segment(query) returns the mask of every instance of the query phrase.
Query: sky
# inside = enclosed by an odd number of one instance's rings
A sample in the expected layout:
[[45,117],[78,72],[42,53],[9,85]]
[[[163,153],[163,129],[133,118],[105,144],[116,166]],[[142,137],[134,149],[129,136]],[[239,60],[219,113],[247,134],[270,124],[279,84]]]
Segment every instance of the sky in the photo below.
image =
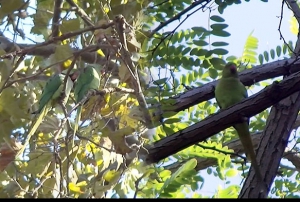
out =
[[[275,49],[277,45],[282,45],[284,40],[280,39],[279,25],[282,7],[282,2],[271,0],[267,3],[257,0],[253,0],[249,2],[243,2],[242,4],[234,5],[227,7],[222,15],[219,14],[217,10],[212,11],[211,15],[219,15],[225,19],[225,23],[230,26],[226,29],[232,36],[220,38],[229,43],[227,50],[229,51],[228,55],[233,55],[239,57],[242,55],[245,43],[248,36],[253,31],[252,35],[258,38],[259,43],[257,53],[262,53],[271,49]],[[222,181],[217,177],[213,177],[212,175],[208,175],[206,171],[201,171],[201,176],[205,178],[205,182],[203,187],[198,193],[208,196],[213,195],[219,186],[223,188],[227,188],[226,180]],[[208,29],[209,12],[199,11],[187,19],[178,29],[185,29],[197,26],[201,26]],[[282,34],[286,41],[292,40],[295,44],[296,39],[296,35],[292,34],[290,30],[290,21],[292,14],[285,4],[283,11],[283,17],[280,30],[281,30]],[[230,185],[234,184],[239,185],[241,182],[241,176],[237,176],[229,179],[231,181]],[[172,31],[179,23],[177,20],[161,31]],[[259,91],[262,88],[253,88],[249,94],[250,95]],[[289,161],[283,160],[282,162],[286,165],[290,165]],[[184,15],[181,19],[185,19]]]
[[[238,5],[233,5],[226,8],[223,15],[221,15],[226,21],[225,22],[230,26],[225,30],[232,34],[231,36],[226,38],[220,38],[229,43],[227,47],[230,55],[241,56],[245,42],[250,33],[253,31],[253,36],[257,37],[259,41],[258,53],[274,48],[278,45],[282,45],[283,41],[280,39],[280,35],[278,30],[279,26],[281,11],[281,1],[270,0],[267,4],[258,0],[253,0],[249,2],[244,2]],[[206,171],[201,171],[201,175],[205,178],[205,183],[203,188],[198,192],[206,196],[214,194],[218,186],[225,188],[227,186],[224,181],[220,180],[217,178],[207,175]],[[202,26],[208,28],[209,12],[198,11],[182,24],[178,29],[186,29],[195,26]],[[295,43],[296,36],[291,33],[289,21],[291,16],[291,13],[285,5],[283,15],[281,31],[286,41],[293,40]],[[172,31],[176,25],[180,22],[176,21],[161,31]],[[23,26],[26,35],[30,36],[30,32],[31,26],[25,25]],[[241,178],[236,176],[233,181],[235,184],[239,185]],[[29,41],[18,38],[17,43],[29,43]],[[216,11],[212,11],[211,15],[220,15],[216,9]],[[40,42],[42,40],[40,39],[29,37]],[[254,90],[253,93],[257,92],[260,89]],[[34,7],[34,1],[30,4]],[[8,37],[12,39],[12,36],[6,35]]]

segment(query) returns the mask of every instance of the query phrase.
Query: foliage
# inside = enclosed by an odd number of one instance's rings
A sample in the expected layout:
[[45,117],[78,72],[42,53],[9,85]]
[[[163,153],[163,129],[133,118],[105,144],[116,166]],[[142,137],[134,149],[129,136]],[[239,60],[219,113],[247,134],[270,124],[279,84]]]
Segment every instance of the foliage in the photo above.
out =
[[[209,27],[195,26],[188,29],[165,32],[159,31],[152,34],[153,28],[171,19],[196,2],[191,0],[175,1],[120,0],[106,1],[95,0],[75,1],[63,1],[58,11],[54,9],[59,1],[49,1],[39,0],[35,2],[20,0],[12,0],[5,3],[0,1],[0,20],[4,35],[9,38],[9,30],[12,30],[18,42],[26,38],[27,46],[20,43],[14,44],[13,48],[27,49],[27,57],[4,58],[0,63],[0,171],[0,197],[31,198],[29,197],[52,198],[123,198],[127,197],[144,198],[236,198],[241,188],[232,183],[232,178],[242,173],[246,175],[248,166],[231,163],[233,150],[224,145],[237,137],[233,129],[229,128],[203,142],[185,149],[167,158],[161,163],[146,165],[142,158],[147,152],[144,146],[181,130],[218,111],[213,99],[206,101],[178,113],[171,110],[175,100],[169,99],[182,93],[195,86],[199,86],[219,78],[223,65],[230,60],[240,65],[240,70],[290,56],[293,46],[292,42],[275,47],[262,53],[257,52],[259,42],[252,31],[245,42],[244,49],[240,56],[229,55],[228,44],[225,39],[230,37],[227,23],[222,14],[227,7],[247,2],[238,0],[215,0],[213,6],[209,7],[210,1],[203,1],[202,8],[213,8],[217,10],[208,19]],[[38,102],[48,79],[55,74],[63,72],[73,77],[88,65],[94,66],[101,78],[99,89],[86,95],[87,99],[81,102],[77,100],[73,89],[65,105],[57,101],[39,126],[21,156],[16,156],[15,152],[19,151],[35,123],[36,117],[32,112],[38,110]],[[276,179],[271,193],[278,197],[299,197],[294,193],[299,187],[299,175],[287,169],[281,173],[286,179]],[[125,48],[117,27],[81,31],[88,28],[118,22],[114,16],[121,14],[130,26],[126,25],[125,32],[129,56],[122,52]],[[132,75],[138,76],[143,96],[146,100],[153,127],[148,127],[140,99]],[[209,177],[226,182],[226,187],[215,187],[210,195],[199,194]],[[265,124],[268,110],[254,116],[250,126],[252,131],[262,131]],[[72,137],[77,105],[83,105],[83,109],[78,133]],[[197,163],[199,159],[215,159],[215,165],[207,168],[204,176]],[[37,41],[50,41],[49,44],[43,44],[39,47],[29,43],[31,37],[36,37]],[[0,56],[11,53],[0,39]],[[30,34],[21,28],[27,24],[32,24]],[[295,176],[295,181],[288,181],[289,176]],[[57,39],[67,36],[61,40]]]

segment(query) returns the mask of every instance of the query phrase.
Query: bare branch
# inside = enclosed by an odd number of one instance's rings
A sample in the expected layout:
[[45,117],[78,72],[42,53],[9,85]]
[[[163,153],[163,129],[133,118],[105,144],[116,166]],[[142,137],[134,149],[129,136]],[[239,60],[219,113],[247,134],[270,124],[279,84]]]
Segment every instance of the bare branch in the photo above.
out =
[[138,101],[144,116],[145,121],[147,129],[148,128],[154,128],[154,123],[153,125],[152,120],[148,110],[147,109],[148,107],[141,87],[139,78],[138,71],[133,62],[131,59],[131,57],[127,47],[127,43],[125,33],[125,28],[127,24],[126,20],[123,15],[119,15],[115,17],[114,21],[118,35],[122,44],[121,52],[122,60],[130,73],[131,77],[131,86],[134,90],[135,91],[135,95]]
[[72,32],[69,32],[57,37],[54,37],[49,40],[42,43],[37,44],[31,47],[25,48],[15,52],[11,54],[7,54],[0,56],[0,59],[7,59],[11,58],[11,55],[21,55],[28,54],[32,51],[38,47],[46,46],[55,42],[62,41],[67,39],[81,34],[85,32],[92,31],[94,31],[98,29],[106,29],[112,26],[115,23],[111,22],[113,23],[103,24],[101,25],[88,27],[84,29]]
[[292,49],[288,43],[286,41],[281,31],[281,27],[283,16],[284,4],[284,0],[282,2],[281,11],[280,20],[278,30],[280,35],[280,39],[281,39],[283,40],[285,45],[287,46],[290,51],[294,53]]
[[62,5],[63,1],[61,0],[55,0],[54,7],[54,12],[52,22],[52,37],[55,37],[59,36],[59,24],[61,23],[59,23],[61,12]]
[[[300,27],[300,9],[297,3],[297,1],[289,0],[285,0],[285,1],[288,6],[292,11],[298,23],[298,27]],[[299,55],[300,51],[300,39],[299,41],[300,36],[300,32],[298,30],[298,39],[296,43],[295,50],[293,52],[296,58]]]
[[68,2],[70,6],[74,7],[77,15],[80,16],[85,23],[86,25],[90,26],[94,26],[94,25],[92,21],[82,8],[81,8],[72,0],[66,0],[66,2]]
[[156,33],[163,28],[172,22],[176,20],[180,20],[181,16],[188,12],[194,8],[198,6],[204,4],[202,3],[206,2],[205,5],[206,5],[212,0],[198,0],[200,1],[195,1],[188,7],[176,15],[172,18],[171,18],[168,20],[162,23],[151,32],[149,36],[150,38]]

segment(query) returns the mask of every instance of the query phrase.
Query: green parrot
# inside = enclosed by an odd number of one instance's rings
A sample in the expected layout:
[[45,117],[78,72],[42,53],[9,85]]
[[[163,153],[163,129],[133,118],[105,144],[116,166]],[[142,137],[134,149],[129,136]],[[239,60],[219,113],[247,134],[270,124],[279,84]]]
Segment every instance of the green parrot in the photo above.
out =
[[[240,102],[243,99],[248,97],[247,90],[243,84],[240,81],[238,77],[237,66],[233,63],[229,63],[225,65],[222,73],[222,77],[217,84],[215,88],[215,96],[217,103],[221,109],[225,109]],[[258,178],[262,183],[263,180],[259,166],[257,162],[256,156],[253,145],[251,137],[249,130],[249,119],[247,118],[244,122],[233,125],[233,126],[237,132],[241,142],[243,146],[247,157],[251,162],[254,168]]]
[[[95,68],[91,66],[87,66],[83,71],[78,77],[75,86],[74,91],[74,95],[76,103],[78,103],[82,101],[90,90],[98,90],[100,85],[100,77],[98,73],[95,69]],[[74,129],[73,142],[74,140],[74,139],[76,132],[78,129],[79,122],[81,118],[82,107],[80,104],[77,109],[77,113],[75,123]]]
[[[66,75],[62,74],[56,74],[48,80],[42,92],[42,94],[39,100],[39,105],[38,110],[32,113],[33,114],[39,114],[36,118],[36,119],[29,132],[27,136],[24,144],[21,150],[17,153],[16,157],[23,152],[26,146],[29,142],[32,136],[36,131],[39,125],[40,125],[44,118],[50,110],[58,101],[61,97],[61,95],[64,89],[63,90],[64,84],[63,86],[64,80]],[[64,105],[67,101],[70,94],[71,90],[73,87],[73,81],[68,75],[67,83],[66,81],[65,96],[63,101]]]

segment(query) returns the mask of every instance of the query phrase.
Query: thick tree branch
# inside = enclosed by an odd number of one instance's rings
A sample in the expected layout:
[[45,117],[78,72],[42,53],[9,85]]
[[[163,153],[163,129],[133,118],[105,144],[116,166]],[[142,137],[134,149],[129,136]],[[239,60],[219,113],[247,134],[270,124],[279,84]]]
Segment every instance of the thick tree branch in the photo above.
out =
[[[257,66],[253,68],[245,70],[239,73],[239,77],[242,83],[247,86],[253,85],[253,84],[270,78],[274,78],[280,76],[300,71],[300,61],[295,61],[295,59],[283,59],[285,60],[280,60],[263,65]],[[214,98],[214,88],[217,82],[216,80],[212,82],[208,83],[181,94],[175,97],[171,98],[175,100],[171,111],[179,112],[202,102]]]
[[[253,68],[245,70],[239,73],[239,77],[241,81],[244,85],[248,86],[252,85],[257,82],[291,73],[294,73],[300,71],[300,61],[295,61],[295,59],[285,59],[258,66]],[[173,111],[178,112],[189,108],[190,107],[210,99],[214,98],[214,88],[217,82],[218,81],[214,81],[203,85],[169,99],[174,99],[175,101],[172,107],[169,111]],[[37,55],[45,57],[48,57],[55,52],[56,44],[50,44],[46,46],[40,46],[25,44],[17,44],[10,42],[9,44],[5,44],[5,49],[10,50],[17,46],[23,49],[30,49],[30,51],[26,54],[31,55]],[[81,54],[82,60],[88,63],[93,63],[95,62],[102,65],[107,64],[107,60],[105,58],[98,55],[93,52],[86,52]],[[117,69],[115,63],[109,61],[109,69]],[[78,51],[76,48],[72,51]]]
[[147,147],[149,153],[145,160],[149,163],[155,163],[171,155],[196,143],[202,141],[215,134],[227,128],[240,120],[241,115],[249,117],[253,116],[257,114],[288,96],[300,90],[300,71],[291,75],[280,82],[274,83],[258,93],[225,110],[211,116],[185,129],[171,135],[156,142],[152,145]]
[[[272,107],[267,122],[260,144],[257,156],[261,169],[261,173],[264,177],[264,181],[268,187],[268,191],[270,188],[277,173],[281,158],[288,143],[288,141],[292,128],[297,116],[300,109],[300,92],[298,91],[278,103]],[[266,198],[269,192],[264,192],[260,192],[260,187],[255,181],[255,174],[251,166],[249,174],[245,182],[239,195],[239,198]],[[293,12],[295,16],[300,16],[300,10],[298,6],[295,1],[291,0],[284,1],[289,5]],[[292,59],[296,59],[299,54],[299,50],[295,49],[293,53]],[[300,38],[298,38],[297,43],[299,43]]]
[[[286,98],[278,103],[272,107],[270,114],[267,121],[267,125],[263,133],[258,152],[257,156],[261,169],[262,176],[264,176],[264,180],[267,185],[269,190],[277,173],[281,158],[287,145],[290,134],[292,130],[292,126],[297,116],[298,112],[300,108],[300,93],[296,91],[293,95]],[[268,193],[260,193],[259,185],[257,187],[255,175],[251,167],[249,174],[240,193],[239,198],[266,198]]]
[[[194,170],[202,170],[212,166],[216,166],[217,164],[217,160],[213,158],[202,158],[198,157],[197,160],[197,165]],[[244,154],[245,152],[243,147],[239,139],[240,138],[238,138],[226,143],[224,143],[223,147],[228,147],[228,148],[233,150],[235,154]],[[289,150],[284,153],[283,158],[285,158],[289,160],[296,168],[300,170],[300,159],[299,155],[296,155],[294,151],[293,153]],[[258,148],[260,141],[262,137],[262,133],[253,133],[252,135],[251,133],[254,148]],[[183,162],[176,162],[173,164],[164,167],[164,168],[173,171],[171,172],[175,172],[179,167],[183,165],[186,161],[181,161]],[[300,125],[300,116],[298,116],[293,126],[293,129],[297,129]],[[237,156],[232,156],[233,159]]]

